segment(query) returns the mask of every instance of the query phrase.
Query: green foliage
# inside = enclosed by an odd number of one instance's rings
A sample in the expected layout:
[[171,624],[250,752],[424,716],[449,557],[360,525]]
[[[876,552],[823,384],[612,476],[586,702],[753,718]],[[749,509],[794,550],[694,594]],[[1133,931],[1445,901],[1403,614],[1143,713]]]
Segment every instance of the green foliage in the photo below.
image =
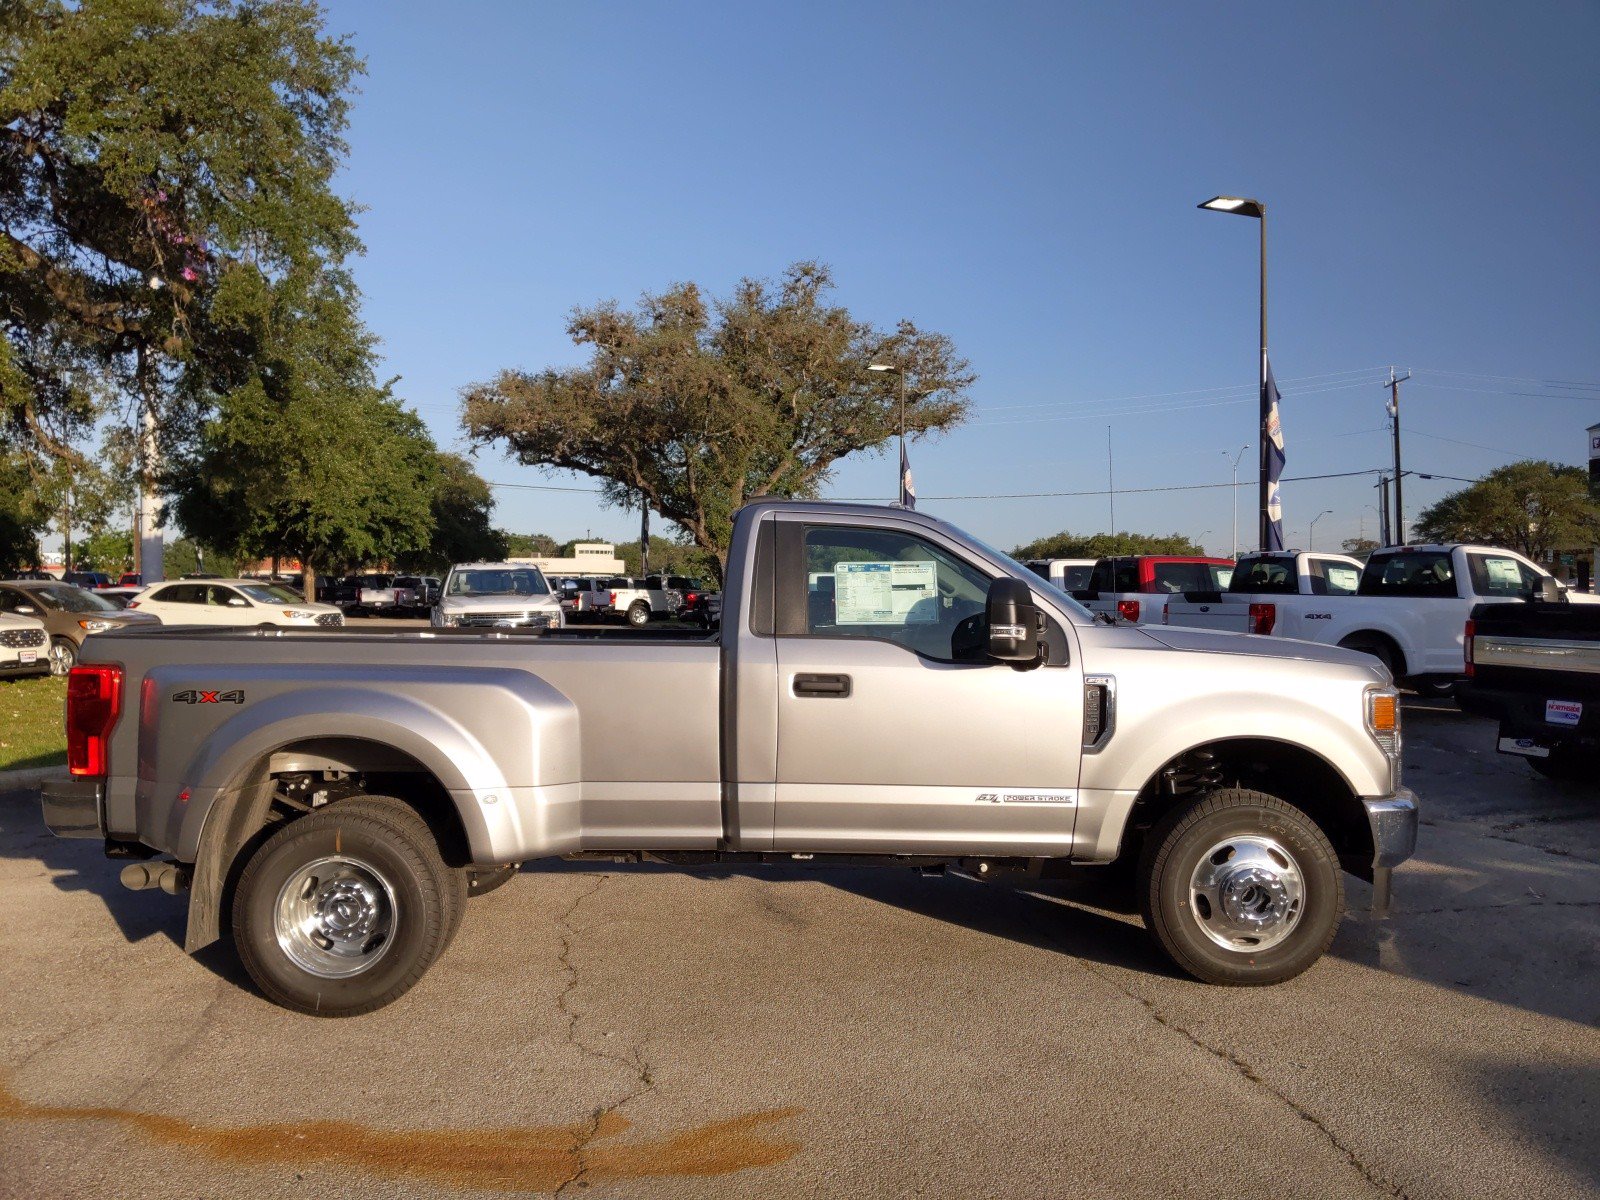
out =
[[[779,285],[747,278],[723,301],[708,301],[695,284],[680,284],[659,295],[646,295],[634,312],[609,303],[575,311],[567,330],[576,345],[593,348],[586,365],[533,373],[513,370],[464,390],[464,425],[478,444],[503,443],[525,464],[564,468],[599,478],[611,504],[637,508],[641,495],[652,509],[688,532],[693,543],[715,556],[719,575],[735,510],[754,496],[813,496],[841,457],[881,445],[895,434],[901,383],[906,387],[905,425],[911,436],[948,430],[963,421],[969,405],[964,393],[975,378],[945,335],[922,331],[906,320],[888,334],[823,301],[833,282],[826,266],[802,262],[789,268]],[[894,365],[897,372],[869,372],[872,362]]]
[[490,488],[464,457],[449,453],[436,453],[434,461],[434,481],[430,505],[433,527],[430,540],[424,549],[400,554],[395,563],[400,569],[413,572],[441,573],[454,563],[503,559],[508,553],[508,536],[490,525],[494,501]]
[[38,536],[49,521],[49,511],[38,495],[27,458],[15,449],[0,447],[0,577],[39,564]]
[[214,373],[237,368],[239,318],[272,281],[327,273],[358,247],[351,208],[330,186],[343,155],[348,90],[361,65],[347,43],[325,36],[319,7],[304,0],[8,0],[0,5],[0,422],[12,442],[38,458],[75,458],[71,434],[120,399],[157,416],[160,447],[176,447],[193,438],[218,387]]
[[370,342],[340,281],[323,278],[305,286],[293,278],[273,289],[269,314],[244,326],[251,352],[239,359],[234,389],[216,398],[217,415],[203,426],[196,451],[177,462],[167,482],[179,524],[193,537],[242,557],[289,556],[299,558],[314,578],[316,567],[426,552],[434,527],[432,504],[439,457],[417,416],[405,410],[373,376]]
[[226,554],[202,547],[191,538],[182,537],[166,543],[164,558],[165,575],[169,578],[177,578],[203,572],[231,577],[235,572],[234,558]]
[[565,546],[560,544],[552,537],[544,533],[526,534],[515,534],[502,531],[501,536],[505,540],[507,556],[527,558],[538,557],[559,557],[569,552],[570,543]]
[[76,569],[98,571],[115,576],[132,568],[133,552],[133,539],[130,529],[113,530],[105,529],[75,543],[73,555],[73,562]]
[[1341,545],[1342,552],[1346,554],[1364,559],[1380,546],[1374,539],[1363,537],[1346,538]]
[[[710,558],[706,551],[683,540],[673,540],[651,534],[649,570],[651,574],[673,574],[708,578],[713,572],[714,559]],[[616,554],[624,563],[623,575],[636,576],[642,572],[642,557],[639,541],[636,537],[629,541],[617,544]]]
[[1525,460],[1497,469],[1478,482],[1448,495],[1421,513],[1412,528],[1413,537],[1420,542],[1476,542],[1518,550],[1536,561],[1546,560],[1556,550],[1586,548],[1600,542],[1600,507],[1588,495],[1586,470],[1547,461]]
[[1077,535],[1064,531],[1017,547],[1012,552],[1013,557],[1022,560],[1045,558],[1097,558],[1116,555],[1159,554],[1204,556],[1204,549],[1181,534],[1156,535],[1126,532]]

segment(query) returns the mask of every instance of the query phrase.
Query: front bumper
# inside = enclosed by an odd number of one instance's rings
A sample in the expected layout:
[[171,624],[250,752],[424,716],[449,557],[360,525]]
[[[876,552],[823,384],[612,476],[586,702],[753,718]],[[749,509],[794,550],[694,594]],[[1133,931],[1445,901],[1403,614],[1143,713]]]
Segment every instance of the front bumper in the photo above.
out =
[[1372,876],[1373,893],[1372,912],[1379,914],[1386,912],[1390,903],[1392,869],[1414,855],[1419,821],[1418,797],[1409,788],[1399,787],[1390,796],[1361,799],[1367,813],[1373,843]]
[[14,659],[0,663],[0,677],[19,677],[51,674],[51,660],[47,650],[39,652],[39,657],[33,663],[23,663]]
[[43,819],[46,826],[56,837],[103,839],[105,835],[103,820],[103,781],[60,774],[47,779],[41,787]]

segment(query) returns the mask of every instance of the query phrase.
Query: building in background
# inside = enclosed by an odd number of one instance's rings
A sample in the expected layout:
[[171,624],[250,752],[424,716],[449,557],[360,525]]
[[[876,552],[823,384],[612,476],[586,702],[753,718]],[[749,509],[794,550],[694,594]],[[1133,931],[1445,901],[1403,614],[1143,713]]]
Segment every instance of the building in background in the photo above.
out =
[[564,557],[515,556],[506,561],[537,566],[548,576],[619,576],[625,569],[623,560],[616,556],[614,544],[603,542],[578,542],[573,544],[571,556]]

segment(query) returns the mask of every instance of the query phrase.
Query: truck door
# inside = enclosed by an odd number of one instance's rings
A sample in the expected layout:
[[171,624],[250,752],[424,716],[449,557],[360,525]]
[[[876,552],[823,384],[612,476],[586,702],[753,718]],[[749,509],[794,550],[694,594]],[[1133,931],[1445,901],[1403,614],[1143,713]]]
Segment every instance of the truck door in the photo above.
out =
[[884,523],[881,518],[812,518],[780,517],[777,529],[777,748],[773,845],[775,850],[930,854],[1067,855],[1071,849],[1076,811],[1084,680],[1074,647],[1068,663],[1022,670],[990,660],[982,652],[989,573],[932,530]]

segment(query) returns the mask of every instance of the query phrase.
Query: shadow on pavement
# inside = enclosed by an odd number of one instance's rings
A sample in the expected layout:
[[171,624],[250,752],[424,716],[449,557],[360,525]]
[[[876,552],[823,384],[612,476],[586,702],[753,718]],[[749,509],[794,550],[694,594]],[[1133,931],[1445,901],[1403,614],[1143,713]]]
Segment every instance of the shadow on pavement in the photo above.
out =
[[187,910],[183,898],[170,896],[160,890],[133,892],[123,887],[119,880],[120,864],[106,858],[100,841],[85,839],[61,839],[51,835],[42,822],[38,790],[26,789],[0,793],[0,857],[38,861],[51,874],[53,886],[64,892],[85,892],[100,898],[126,940],[133,942],[163,934],[181,947],[184,937]]

